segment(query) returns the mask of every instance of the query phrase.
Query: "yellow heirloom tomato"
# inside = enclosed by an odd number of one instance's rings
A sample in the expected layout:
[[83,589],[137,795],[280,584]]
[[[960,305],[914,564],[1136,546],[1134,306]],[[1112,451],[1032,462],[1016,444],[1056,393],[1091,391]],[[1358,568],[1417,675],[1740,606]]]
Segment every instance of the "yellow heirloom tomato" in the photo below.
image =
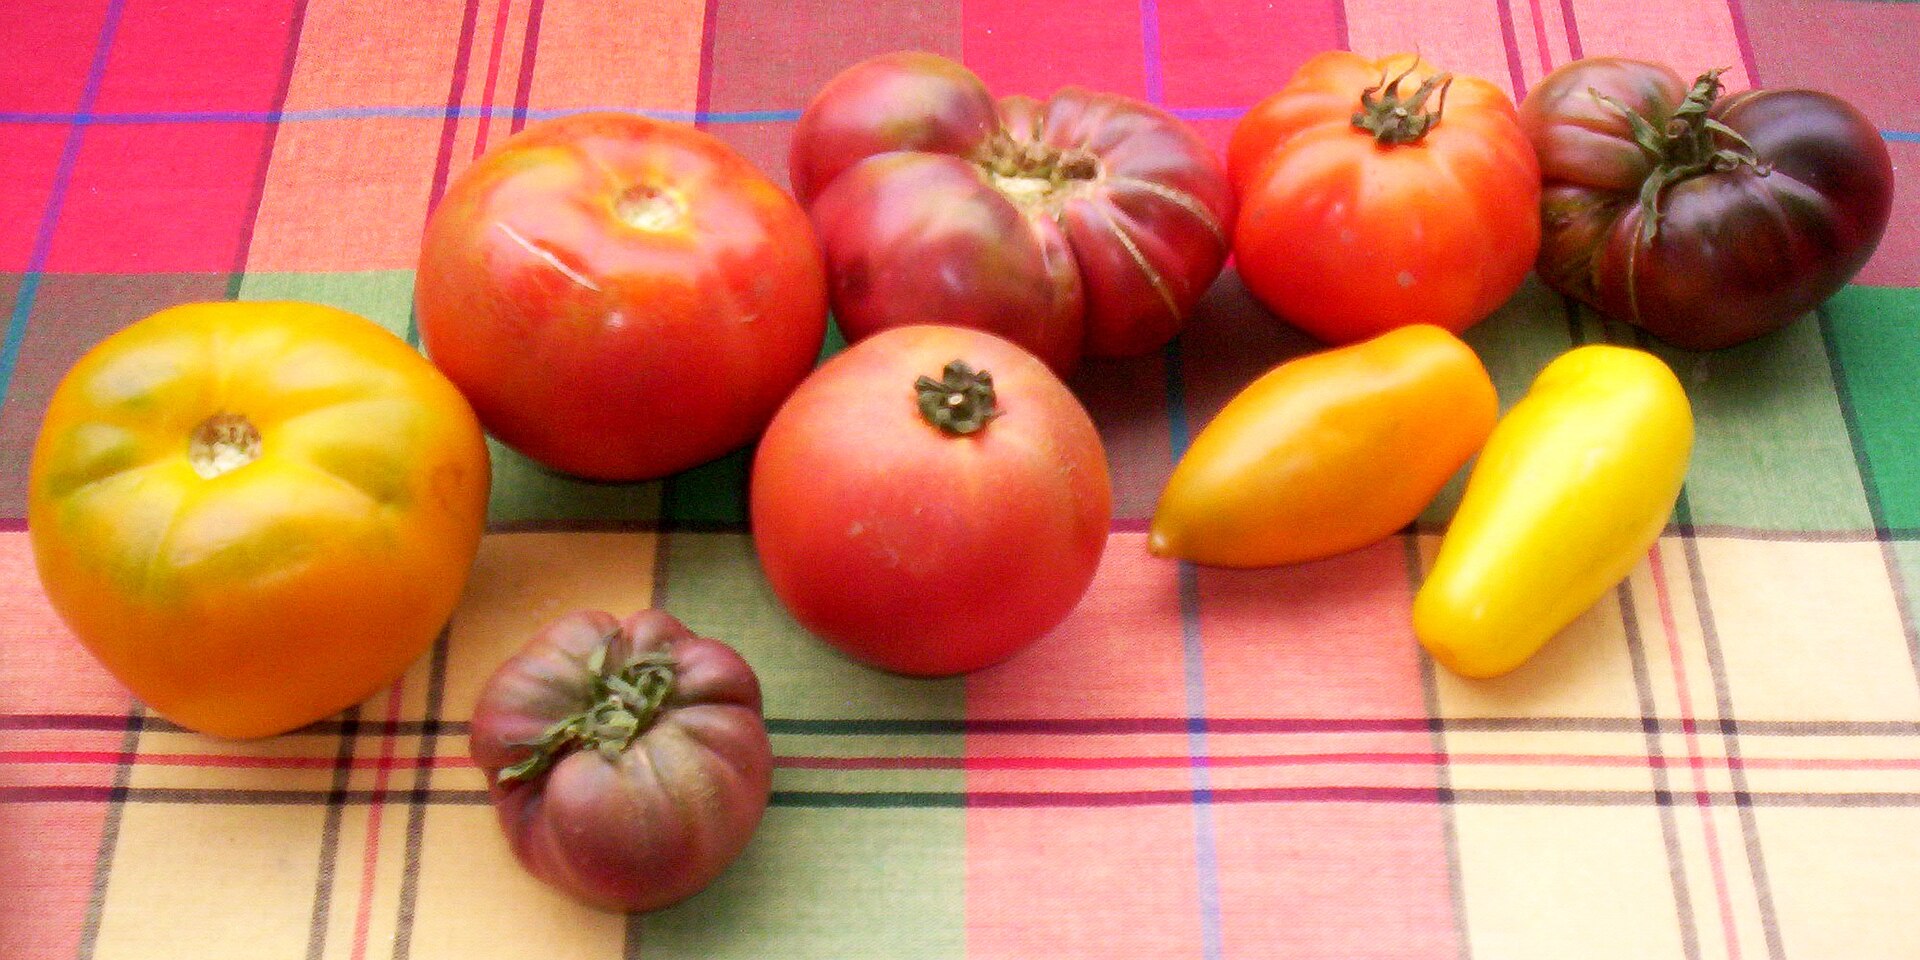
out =
[[1630,573],[1655,541],[1671,513],[1686,474],[1693,437],[1691,408],[1678,380],[1662,361],[1644,351],[1596,344],[1573,349],[1546,366],[1523,399],[1496,426],[1469,479],[1463,499],[1412,607],[1417,638],[1440,663],[1465,676],[1492,677],[1516,668]]
[[1215,566],[1262,567],[1322,558],[1377,542],[1412,522],[1487,439],[1499,412],[1495,388],[1471,347],[1437,326],[1415,324],[1363,342],[1294,359],[1264,374],[1232,399],[1198,436],[1171,475],[1153,517],[1148,547],[1153,553]]
[[478,423],[462,396],[419,353],[370,321],[329,307],[297,303],[207,303],[168,308],[108,338],[80,359],[52,396],[30,470],[29,528],[41,580],[54,607],[85,646],[153,710],[189,728],[227,737],[252,737],[284,732],[356,704],[396,678],[430,643],[453,610],[482,533],[489,481],[487,452]]

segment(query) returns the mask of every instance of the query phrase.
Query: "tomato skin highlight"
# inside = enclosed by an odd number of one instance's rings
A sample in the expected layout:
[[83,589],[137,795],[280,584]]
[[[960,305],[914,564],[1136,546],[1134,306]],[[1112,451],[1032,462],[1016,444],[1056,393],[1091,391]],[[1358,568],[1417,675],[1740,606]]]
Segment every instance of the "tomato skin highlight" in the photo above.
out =
[[1064,378],[1083,356],[1136,356],[1161,347],[1179,331],[1226,260],[1232,217],[1232,193],[1213,151],[1180,120],[1150,104],[1117,95],[1065,86],[1044,102],[1023,95],[995,99],[966,67],[929,53],[893,53],[856,63],[823,86],[796,124],[789,160],[797,194],[815,222],[828,263],[834,316],[852,341],[886,328],[927,323],[972,327],[1004,337],[1037,354]]
[[1672,370],[1650,352],[1609,345],[1589,345],[1570,350],[1544,367],[1526,394],[1499,422],[1477,461],[1433,565],[1415,596],[1411,618],[1417,638],[1439,663],[1466,677],[1492,677],[1514,670],[1617,585],[1644,559],[1671,515],[1687,472],[1694,435],[1690,403]]
[[[1547,186],[1540,209],[1545,233],[1537,270],[1550,286],[1684,349],[1722,349],[1772,332],[1813,310],[1853,278],[1872,256],[1891,217],[1894,173],[1888,148],[1872,122],[1849,104],[1824,92],[1792,89],[1749,90],[1722,96],[1716,70],[1689,85],[1665,65],[1615,58],[1588,58],[1558,67],[1529,93],[1520,110],[1521,123],[1539,153]],[[1648,121],[1655,136],[1643,146],[1626,111]],[[1647,189],[1658,202],[1657,218],[1648,207]],[[1718,123],[1735,136],[1705,128]]]
[[1153,553],[1215,566],[1264,567],[1329,557],[1377,542],[1412,523],[1446,483],[1483,445],[1497,420],[1496,389],[1469,346],[1440,328],[1422,325],[1399,328],[1362,343],[1296,358],[1269,371],[1236,395],[1195,439],[1169,479],[1154,516],[1148,545]]
[[[676,619],[658,610],[643,610],[620,621],[601,611],[576,612],[547,626],[491,676],[480,695],[470,726],[470,752],[487,779],[498,817],[516,857],[534,876],[593,906],[616,911],[652,911],[684,899],[711,884],[748,846],[770,798],[772,759],[757,678],[747,663],[725,643],[695,635]],[[649,655],[662,656],[670,665],[671,685],[654,713],[641,719],[631,741],[621,746],[571,739],[556,742],[544,769],[502,778],[533,756],[544,732],[590,708],[598,700],[597,676]],[[600,671],[594,669],[595,648],[603,649]]]
[[244,302],[178,305],[141,320],[97,344],[65,375],[50,401],[30,466],[28,520],[39,576],[51,603],[84,646],[152,710],[185,727],[222,737],[253,738],[285,732],[345,709],[391,683],[433,642],[460,596],[483,529],[490,477],[487,450],[476,418],[458,391],[412,348],[371,321],[317,304]]
[[1402,77],[1396,90],[1405,100],[1423,81],[1441,82],[1438,69],[1405,53],[1374,61],[1346,51],[1319,54],[1304,64],[1284,88],[1256,106],[1238,122],[1229,145],[1229,169],[1239,210],[1233,236],[1236,265],[1250,292],[1283,320],[1330,344],[1352,343],[1403,325],[1430,324],[1458,333],[1487,317],[1515,292],[1532,266],[1540,241],[1538,164],[1505,93],[1481,78],[1454,74],[1442,100],[1436,90],[1423,104],[1427,111],[1443,104],[1439,119],[1410,142],[1388,143],[1353,122],[1365,92]]
[[723,142],[691,127],[623,114],[582,114],[534,124],[485,155],[452,183],[426,228],[416,292],[419,326],[426,351],[470,399],[483,423],[500,441],[555,470],[595,479],[625,481],[655,478],[690,468],[750,442],[815,361],[826,330],[825,276],[806,215],[780,189]]
[[[803,626],[857,660],[899,673],[935,676],[971,671],[1005,659],[1061,623],[1088,588],[1107,540],[1112,492],[1104,452],[1093,422],[1065,386],[1033,355],[991,334],[954,327],[914,326],[891,329],[862,341],[830,360],[799,387],[768,428],[754,461],[750,492],[752,529],[761,564],[775,593]],[[939,378],[956,359],[990,375],[998,414],[975,433],[955,436],[928,423],[915,397],[916,377]]]

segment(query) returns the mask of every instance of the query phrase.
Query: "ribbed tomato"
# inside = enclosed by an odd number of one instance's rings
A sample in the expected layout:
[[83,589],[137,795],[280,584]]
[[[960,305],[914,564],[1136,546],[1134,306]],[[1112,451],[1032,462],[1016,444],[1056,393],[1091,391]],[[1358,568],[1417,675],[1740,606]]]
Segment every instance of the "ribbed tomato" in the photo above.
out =
[[1237,125],[1230,143],[1229,168],[1240,207],[1233,238],[1237,267],[1250,291],[1283,319],[1330,343],[1362,340],[1399,326],[1430,323],[1457,333],[1484,318],[1515,292],[1532,266],[1539,238],[1539,167],[1505,92],[1481,78],[1448,73],[1405,53],[1374,61],[1349,52],[1329,52],[1308,60],[1282,90],[1254,107]]

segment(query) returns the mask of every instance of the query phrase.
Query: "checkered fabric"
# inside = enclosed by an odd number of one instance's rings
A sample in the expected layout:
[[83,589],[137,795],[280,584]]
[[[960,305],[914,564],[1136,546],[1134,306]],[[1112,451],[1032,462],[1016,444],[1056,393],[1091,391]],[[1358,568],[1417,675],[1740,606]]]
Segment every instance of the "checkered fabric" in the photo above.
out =
[[[222,0],[3,0],[0,10],[0,611],[0,957],[13,958],[1244,958],[1915,958],[1920,950],[1920,644],[1920,335],[1920,4],[1855,0],[1093,0],[1039,5],[1005,0]],[[301,298],[342,305],[411,338],[411,268],[424,218],[455,173],[530,120],[607,107],[702,124],[784,179],[786,138],[811,90],[872,52],[919,47],[962,58],[1002,94],[1080,83],[1161,102],[1220,145],[1237,116],[1314,52],[1340,46],[1377,54],[1407,48],[1522,93],[1555,65],[1592,53],[1660,58],[1686,74],[1725,65],[1730,87],[1809,85],[1845,96],[1878,124],[1901,172],[1892,229],[1855,286],[1778,335],[1712,355],[1669,352],[1700,418],[1696,459],[1671,527],[1630,579],[1515,675],[1471,683],[1434,668],[1409,634],[1408,607],[1459,483],[1405,536],[1324,562],[1246,573],[1151,559],[1143,532],[1159,488],[1191,434],[1256,373],[1312,345],[1258,308],[1229,271],[1178,343],[1143,360],[1089,363],[1073,384],[1100,424],[1114,468],[1117,515],[1098,579],[1072,619],[1013,662],[963,679],[912,682],[855,666],[798,629],[760,579],[743,519],[744,453],[656,484],[588,485],[549,475],[497,446],[490,527],[464,602],[431,653],[384,693],[346,714],[278,738],[237,744],[188,733],[144,711],[84,654],[46,606],[23,525],[27,455],[53,384],[87,346],[161,306],[199,299]],[[513,863],[466,750],[466,723],[482,679],[541,623],[580,606],[624,612],[654,603],[743,650],[762,678],[777,761],[772,808],[746,855],[707,893],[645,918],[594,912],[536,884]],[[1636,337],[1532,283],[1470,336],[1510,404],[1544,362],[1571,344]]]

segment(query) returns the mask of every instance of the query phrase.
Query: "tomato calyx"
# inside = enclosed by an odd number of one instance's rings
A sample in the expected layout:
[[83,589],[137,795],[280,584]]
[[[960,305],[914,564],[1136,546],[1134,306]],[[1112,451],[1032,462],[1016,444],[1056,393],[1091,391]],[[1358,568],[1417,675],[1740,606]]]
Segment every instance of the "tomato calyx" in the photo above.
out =
[[623,222],[636,229],[651,232],[669,231],[686,217],[685,203],[677,193],[646,184],[637,184],[623,191],[614,202],[615,215]]
[[982,145],[974,160],[983,171],[994,188],[1023,208],[1055,208],[1083,185],[1099,179],[1102,173],[1099,157],[1087,150],[1074,148],[1060,148],[1035,141],[1020,141],[1001,132]]
[[1002,412],[996,408],[992,379],[989,371],[972,369],[965,361],[956,359],[945,366],[941,381],[922,374],[914,384],[922,417],[931,425],[948,435],[963,436],[977,433]]
[[[1654,166],[1641,186],[1637,202],[1639,209],[1638,246],[1651,244],[1658,236],[1662,216],[1661,201],[1669,186],[1704,174],[1730,172],[1744,166],[1765,177],[1772,168],[1758,158],[1751,144],[1741,134],[1709,115],[1723,88],[1719,78],[1726,68],[1715,68],[1699,76],[1682,102],[1661,127],[1617,99],[1589,87],[1589,92],[1598,102],[1621,115],[1629,124],[1634,142]],[[1627,269],[1627,291],[1633,322],[1639,322],[1636,263],[1630,258]],[[1720,146],[1720,137],[1731,142],[1732,146]]]
[[[1403,98],[1400,91],[1401,85],[1418,63],[1417,59],[1398,75],[1390,79],[1383,73],[1380,83],[1366,89],[1361,93],[1361,109],[1354,113],[1351,120],[1353,126],[1369,133],[1383,146],[1401,145],[1417,142],[1442,119],[1447,92],[1453,80],[1451,73],[1439,73],[1424,79],[1411,94]],[[1426,101],[1438,90],[1439,97],[1433,110],[1426,111]]]
[[230,413],[219,413],[208,417],[195,427],[188,439],[188,459],[196,474],[208,480],[249,464],[261,455],[262,437],[254,424],[243,415]]
[[615,637],[608,637],[589,655],[586,665],[594,677],[584,707],[577,712],[551,724],[536,738],[511,744],[533,748],[529,756],[501,770],[496,781],[501,784],[536,778],[552,767],[563,755],[577,749],[595,749],[611,763],[653,724],[674,687],[677,667],[673,658],[663,650],[629,657],[615,668],[608,669],[608,655]]

